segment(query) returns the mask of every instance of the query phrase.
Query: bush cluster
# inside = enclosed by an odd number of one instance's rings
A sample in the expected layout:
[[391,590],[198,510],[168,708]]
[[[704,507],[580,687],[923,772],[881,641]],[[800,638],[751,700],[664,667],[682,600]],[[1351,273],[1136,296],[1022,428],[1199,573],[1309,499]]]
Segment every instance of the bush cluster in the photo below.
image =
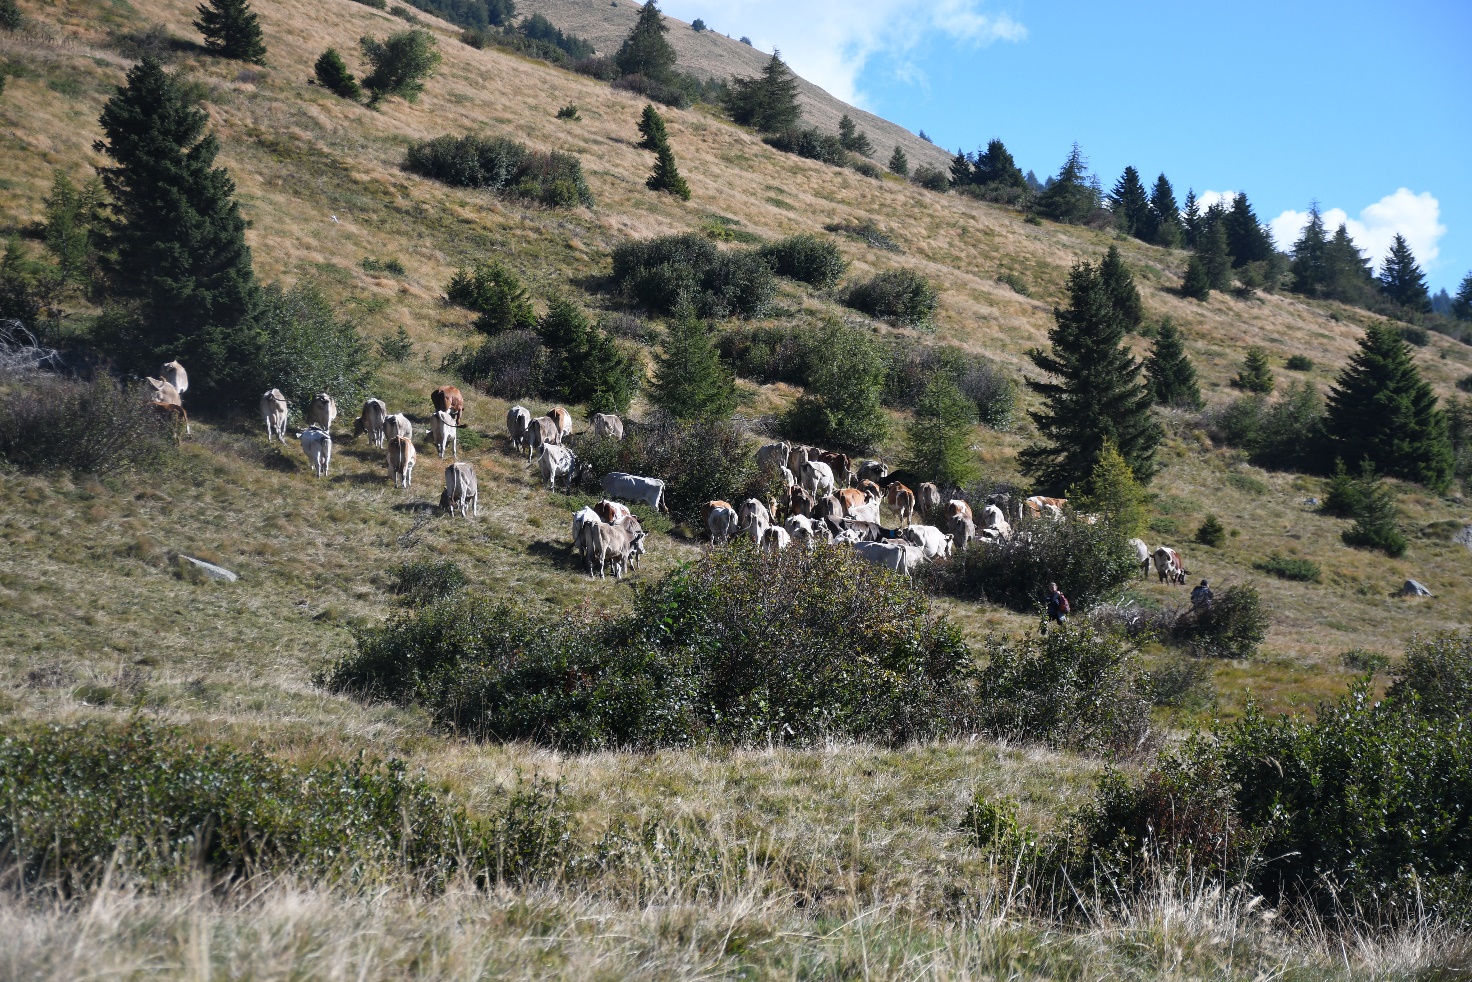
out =
[[454,186],[483,189],[538,202],[549,207],[593,206],[594,200],[583,174],[580,159],[570,153],[533,151],[518,142],[504,138],[492,138],[443,136],[411,145],[404,166],[414,173]]
[[885,405],[903,409],[914,409],[933,379],[942,376],[949,377],[965,397],[975,405],[977,417],[982,423],[994,429],[1005,429],[1015,420],[1017,413],[1018,386],[1012,375],[984,357],[969,354],[953,348],[926,345],[901,337],[890,341],[884,392]]
[[895,240],[870,219],[857,223],[830,223],[825,226],[825,231],[850,235],[876,248],[891,252],[902,252],[901,248]]
[[452,352],[443,359],[440,370],[452,373],[465,383],[475,386],[493,397],[511,400],[545,393],[548,364],[547,352],[535,331],[522,329],[506,331],[492,336],[477,346],[466,346]]
[[1210,409],[1201,416],[1202,424],[1212,438],[1226,445],[1246,450],[1252,463],[1265,468],[1312,473],[1321,472],[1327,462],[1324,458],[1325,439],[1323,429],[1325,411],[1323,399],[1311,382],[1300,381],[1289,384],[1276,401],[1257,394],[1242,396],[1223,407]]
[[171,446],[169,425],[145,401],[141,390],[122,387],[106,375],[89,382],[46,375],[0,382],[0,457],[13,465],[32,471],[66,469],[81,473],[111,473],[123,470],[152,468],[162,464]]
[[928,190],[939,193],[946,193],[950,188],[950,178],[946,173],[930,165],[926,164],[916,168],[910,178],[911,182]]
[[928,323],[939,304],[939,294],[934,285],[921,275],[909,269],[897,269],[883,272],[851,288],[843,301],[847,306],[874,317],[906,325],[922,325]]
[[1334,473],[1328,483],[1322,509],[1327,514],[1354,519],[1354,524],[1340,535],[1342,539],[1350,547],[1378,550],[1393,558],[1403,555],[1410,544],[1398,525],[1399,513],[1395,489],[1376,475],[1368,461],[1363,462],[1358,477],[1350,476],[1341,461],[1337,461]]
[[703,318],[760,317],[766,310],[776,289],[773,273],[761,255],[753,251],[721,251],[703,235],[686,234],[620,244],[613,251],[613,275],[619,291],[631,302],[652,314],[673,314],[686,303],[693,305],[697,314]]
[[815,128],[795,128],[764,137],[764,141],[775,149],[836,166],[844,166],[849,159],[849,155],[838,135],[825,133]]
[[260,358],[258,392],[271,387],[279,387],[291,406],[301,410],[320,392],[330,392],[340,406],[359,406],[369,393],[375,369],[372,348],[353,322],[339,318],[336,307],[312,284],[300,284],[286,291],[273,283],[262,290],[257,322],[266,339]]
[[455,272],[446,288],[445,302],[478,313],[477,329],[489,334],[510,330],[524,330],[536,325],[536,317],[529,295],[515,273],[498,261],[477,263],[473,268],[460,268]]
[[1393,682],[1387,695],[1420,715],[1443,719],[1472,717],[1472,637],[1452,633],[1427,637],[1416,638],[1408,643],[1405,661],[1392,672]]
[[809,234],[799,234],[762,248],[759,253],[776,274],[823,288],[834,286],[843,277],[848,265],[833,240]]
[[389,568],[386,573],[392,578],[391,591],[403,604],[413,606],[431,603],[452,595],[464,589],[470,583],[462,568],[454,561],[417,560],[403,563]]
[[1254,563],[1254,568],[1285,580],[1301,582],[1319,582],[1322,571],[1318,564],[1310,560],[1274,554],[1268,558]]

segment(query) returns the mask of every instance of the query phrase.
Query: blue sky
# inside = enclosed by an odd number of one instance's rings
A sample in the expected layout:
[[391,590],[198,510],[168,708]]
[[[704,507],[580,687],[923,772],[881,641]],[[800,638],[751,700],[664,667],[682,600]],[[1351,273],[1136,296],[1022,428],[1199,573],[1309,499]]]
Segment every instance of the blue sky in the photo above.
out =
[[955,149],[973,150],[995,135],[1002,138],[1022,166],[1044,178],[1055,171],[1076,140],[1108,188],[1129,163],[1151,181],[1163,170],[1179,193],[1244,191],[1286,248],[1314,198],[1332,222],[1347,221],[1360,246],[1379,263],[1394,232],[1406,234],[1435,289],[1454,290],[1472,266],[1472,0],[1402,0],[1398,4],[1318,0],[1248,0],[1181,3],[1147,0],[1118,4],[989,0],[663,0],[661,9],[686,21],[702,16],[714,30],[750,38],[765,51],[777,47],[797,71],[835,94]]

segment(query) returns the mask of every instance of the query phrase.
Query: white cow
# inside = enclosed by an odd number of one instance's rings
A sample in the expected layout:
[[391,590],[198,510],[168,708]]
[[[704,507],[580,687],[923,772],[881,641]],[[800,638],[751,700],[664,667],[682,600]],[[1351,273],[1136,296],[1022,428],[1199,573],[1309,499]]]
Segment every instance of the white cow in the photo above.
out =
[[645,532],[631,533],[623,527],[604,524],[584,526],[587,547],[585,554],[586,564],[591,578],[596,559],[599,576],[604,578],[606,565],[612,563],[616,579],[621,579],[631,554],[646,536]]
[[642,557],[646,552],[645,543],[647,539],[643,534],[644,530],[636,516],[628,515],[615,524],[622,528],[634,538],[628,556],[628,567],[637,570],[640,565]]
[[765,530],[760,545],[762,551],[774,555],[789,548],[791,539],[786,529],[781,526],[774,525]]
[[1010,539],[1012,532],[1011,524],[1007,521],[1004,511],[997,505],[991,504],[984,507],[982,514],[981,532],[987,539],[1003,540]]
[[532,418],[529,410],[521,406],[513,406],[507,411],[506,424],[509,438],[515,451],[521,452],[524,448],[530,458],[531,450],[530,430]]
[[801,485],[815,497],[821,497],[830,493],[835,489],[835,480],[831,467],[822,461],[809,460],[802,463],[800,474]]
[[1131,538],[1127,544],[1135,551],[1137,564],[1142,568],[1142,578],[1147,579],[1152,565],[1152,552],[1144,541],[1138,538]]
[[369,437],[371,447],[384,448],[386,439],[385,424],[388,415],[385,403],[378,398],[370,398],[365,402],[360,417],[354,422],[354,436],[361,436],[366,432]]
[[188,375],[183,366],[175,360],[164,364],[160,370],[160,378],[172,385],[181,396],[189,390],[189,380]]
[[406,489],[410,487],[413,470],[416,464],[417,454],[413,442],[404,437],[395,437],[388,445],[388,461],[396,489],[401,486]]
[[390,441],[397,437],[401,437],[413,441],[413,425],[405,414],[400,413],[387,416],[384,422],[384,430],[386,439]]
[[441,508],[452,514],[457,511],[464,517],[478,516],[478,481],[473,465],[463,462],[457,462],[447,467],[445,471],[445,487],[441,497]]
[[795,515],[788,518],[784,527],[793,541],[806,543],[810,552],[819,540],[832,543],[832,533],[825,522],[800,515]]
[[665,499],[665,483],[662,479],[642,477],[620,472],[612,472],[601,478],[601,486],[608,497],[638,503],[642,503],[664,514],[669,514]]
[[869,562],[909,577],[913,570],[925,561],[924,549],[908,542],[893,540],[886,542],[855,542],[852,547],[859,556]]
[[779,474],[784,484],[784,488],[791,489],[797,485],[796,479],[792,471],[784,465],[779,465]]
[[764,539],[766,531],[772,524],[771,516],[765,505],[756,498],[749,498],[739,504],[737,510],[738,522],[742,530],[749,535],[755,545],[760,546]]
[[439,453],[440,459],[444,458],[447,445],[452,447],[452,457],[458,458],[458,427],[448,411],[435,411],[431,418],[430,425],[431,438]]
[[777,468],[787,469],[787,465],[791,447],[788,443],[783,442],[762,445],[757,452],[757,463],[762,470],[775,472]]
[[881,503],[877,500],[866,499],[864,504],[847,508],[845,517],[858,521],[868,522],[879,524]]
[[593,414],[591,422],[594,435],[600,438],[609,438],[619,441],[623,440],[625,431],[623,422],[616,414]]
[[588,552],[588,548],[584,538],[586,529],[590,525],[604,524],[602,519],[593,507],[584,507],[573,514],[573,549],[582,552],[585,560]]
[[570,493],[578,463],[572,451],[565,447],[551,444],[544,444],[537,462],[542,478],[548,481],[550,488],[555,491],[558,477],[563,478]]
[[1184,585],[1190,572],[1185,569],[1183,560],[1177,551],[1169,547],[1162,546],[1157,548],[1153,554],[1153,560],[1161,583],[1169,582],[1176,585]]
[[558,406],[548,411],[548,417],[554,420],[558,428],[559,443],[572,434],[572,415],[564,407]]
[[285,435],[289,412],[289,408],[286,398],[279,389],[273,388],[262,395],[260,402],[260,409],[264,418],[268,433],[268,442],[278,438],[283,445],[286,445]]
[[706,517],[706,523],[713,545],[727,542],[738,530],[740,525],[736,510],[724,503],[719,503],[707,508]]
[[314,424],[297,436],[317,478],[327,477],[329,471],[332,449],[332,441],[330,433]]
[[953,536],[933,526],[921,525],[910,525],[901,531],[901,536],[912,544],[921,548],[926,559],[932,559],[938,556],[950,556],[953,546]]
[[876,460],[868,460],[858,468],[855,477],[856,482],[870,481],[877,482],[887,477],[890,469],[883,462]]
[[314,397],[306,410],[306,422],[310,425],[314,425],[329,433],[338,413],[335,401],[328,393],[324,392]]

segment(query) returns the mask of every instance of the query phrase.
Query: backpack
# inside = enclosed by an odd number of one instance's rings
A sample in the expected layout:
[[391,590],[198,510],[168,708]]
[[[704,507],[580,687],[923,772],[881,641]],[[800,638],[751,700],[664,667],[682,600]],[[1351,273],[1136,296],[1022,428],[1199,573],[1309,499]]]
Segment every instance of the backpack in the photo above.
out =
[[1059,591],[1060,604],[1059,604],[1061,613],[1066,614],[1071,614],[1071,608],[1068,598]]

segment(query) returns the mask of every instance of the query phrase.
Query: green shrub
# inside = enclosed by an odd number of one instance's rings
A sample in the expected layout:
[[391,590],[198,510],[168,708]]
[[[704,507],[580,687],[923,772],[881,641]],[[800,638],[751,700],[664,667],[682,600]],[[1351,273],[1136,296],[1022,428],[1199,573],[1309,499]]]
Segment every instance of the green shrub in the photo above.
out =
[[736,316],[751,318],[763,315],[776,289],[771,270],[756,252],[722,252],[705,237],[693,233],[625,243],[615,247],[613,254],[613,277],[619,291],[633,303],[653,314],[674,314],[684,302],[692,303],[699,317],[720,318]]
[[1187,710],[1201,710],[1209,708],[1216,703],[1216,693],[1210,664],[1204,660],[1179,654],[1152,667],[1149,673],[1148,688],[1152,705]]
[[406,329],[401,325],[396,330],[394,334],[381,339],[376,343],[379,356],[386,361],[394,363],[403,363],[413,351],[413,342]]
[[1182,644],[1195,653],[1203,656],[1244,659],[1253,655],[1266,637],[1270,624],[1270,618],[1259,593],[1251,586],[1232,586],[1218,594],[1209,607],[1192,608],[1181,613],[1172,626],[1168,640]]
[[549,207],[593,206],[594,202],[578,157],[560,152],[541,153],[506,138],[453,137],[443,136],[411,145],[406,155],[405,168],[413,172],[449,185],[489,190],[538,202]]
[[267,341],[262,350],[258,389],[278,387],[292,406],[302,410],[319,392],[329,392],[340,406],[357,406],[366,398],[374,376],[371,346],[352,322],[339,319],[336,308],[316,286],[305,282],[285,291],[274,283],[262,290],[257,322]]
[[477,346],[461,348],[447,355],[441,364],[441,370],[453,373],[456,377],[494,397],[511,400],[546,393],[549,355],[536,333],[530,330],[510,330],[492,336]]
[[362,79],[362,86],[370,92],[370,105],[376,104],[386,97],[398,96],[415,103],[426,81],[438,67],[442,59],[434,35],[426,29],[416,28],[391,35],[382,42],[368,35],[359,40],[364,55],[372,65],[372,71]]
[[1323,431],[1325,412],[1323,398],[1310,381],[1297,381],[1287,386],[1279,399],[1270,402],[1263,394],[1253,394],[1240,397],[1221,409],[1210,411],[1202,417],[1211,435],[1220,442],[1247,450],[1251,462],[1260,467],[1317,474],[1327,463],[1322,455],[1326,443]]
[[1398,527],[1399,513],[1395,489],[1376,476],[1367,461],[1358,479],[1349,479],[1340,465],[1330,483],[1323,510],[1333,514],[1347,514],[1355,519],[1354,524],[1340,535],[1344,543],[1350,547],[1382,551],[1393,559],[1405,554],[1409,543]]
[[1363,649],[1354,649],[1342,653],[1341,660],[1345,667],[1357,672],[1372,674],[1382,672],[1390,666],[1390,659],[1384,654]]
[[985,425],[1000,430],[1009,427],[1017,415],[1017,385],[1014,376],[987,358],[951,348],[924,344],[903,336],[890,339],[886,359],[887,363],[884,391],[884,404],[897,408],[912,409],[917,404],[932,379],[939,375],[949,376],[960,390],[975,406],[978,419]]
[[783,434],[815,444],[851,451],[866,451],[883,441],[889,423],[881,405],[885,367],[881,351],[869,333],[836,323],[823,328],[816,350],[821,353],[812,363],[807,390],[782,418]]
[[1398,328],[1398,333],[1402,340],[1417,347],[1427,347],[1430,342],[1429,332],[1425,328],[1409,325],[1403,325]]
[[851,288],[844,301],[847,306],[874,317],[908,325],[920,325],[928,323],[938,306],[939,295],[935,287],[924,277],[910,270],[898,269],[880,273],[868,280]]
[[945,172],[927,164],[923,164],[916,168],[910,178],[911,182],[928,190],[939,193],[946,193],[950,188],[950,178]]
[[556,119],[571,121],[581,121],[580,107],[575,104],[568,104],[559,109],[556,115]]
[[33,472],[65,469],[80,473],[110,474],[120,471],[157,468],[170,456],[169,427],[147,403],[139,389],[121,387],[108,376],[101,373],[92,383],[49,375],[38,375],[0,384],[0,457],[13,465]]
[[1254,563],[1254,568],[1285,580],[1301,582],[1319,582],[1321,575],[1321,567],[1316,563],[1308,559],[1286,557],[1275,554],[1267,559]]
[[1291,356],[1286,360],[1285,367],[1291,371],[1305,372],[1310,371],[1314,368],[1314,361],[1306,355],[1296,354]]
[[1437,636],[1413,638],[1407,645],[1406,660],[1391,673],[1394,681],[1387,694],[1389,698],[1424,716],[1446,719],[1472,717],[1472,638],[1455,634],[1442,634]]
[[413,606],[431,603],[452,595],[464,589],[469,583],[468,578],[459,565],[452,561],[417,560],[403,563],[389,568],[387,572],[392,579],[391,592],[404,604]]
[[734,327],[723,332],[719,342],[721,358],[731,365],[738,376],[766,384],[780,382],[801,386],[807,385],[815,364],[814,356],[820,353],[821,332],[801,325],[785,324],[781,326]]
[[[11,31],[18,31],[24,22],[16,0],[0,0],[0,29]],[[0,91],[3,91],[3,81],[4,73],[0,71]]]
[[825,133],[813,128],[795,128],[765,137],[763,141],[777,150],[836,166],[844,166],[848,159],[848,154],[838,135]]
[[527,329],[536,326],[537,320],[529,296],[517,275],[499,261],[477,263],[473,269],[461,268],[456,271],[446,289],[446,302],[480,314],[475,323],[477,329],[488,334]]
[[1227,534],[1225,528],[1214,515],[1209,514],[1199,527],[1194,538],[1197,543],[1216,548],[1221,546],[1225,541]]
[[0,845],[28,883],[50,883],[64,890],[95,885],[110,875],[157,881],[201,870],[211,877],[280,872],[361,882],[380,874],[408,873],[433,889],[463,869],[482,882],[531,878],[561,867],[567,847],[567,818],[555,792],[540,785],[518,789],[501,815],[482,823],[441,802],[425,782],[409,776],[404,763],[358,758],[303,767],[283,763],[256,751],[242,751],[195,741],[176,731],[137,721],[118,728],[92,722],[66,726],[11,726],[0,742]]
[[825,226],[825,231],[849,235],[877,248],[892,252],[902,251],[898,243],[886,233],[871,219],[867,219],[862,222],[852,224],[844,223],[831,223]]
[[385,274],[400,277],[406,275],[406,269],[400,260],[395,257],[391,257],[387,259],[379,259],[372,257],[365,257],[360,263],[361,269],[371,274]]
[[825,288],[835,285],[845,273],[848,264],[833,241],[810,234],[799,234],[763,248],[759,252],[775,274]]
[[851,168],[856,172],[866,177],[876,180],[883,180],[884,171],[871,161],[857,158],[853,158],[850,163]]
[[356,79],[348,70],[339,53],[334,48],[327,48],[316,62],[314,68],[315,76],[318,83],[340,97],[356,100],[361,96],[361,89]]

